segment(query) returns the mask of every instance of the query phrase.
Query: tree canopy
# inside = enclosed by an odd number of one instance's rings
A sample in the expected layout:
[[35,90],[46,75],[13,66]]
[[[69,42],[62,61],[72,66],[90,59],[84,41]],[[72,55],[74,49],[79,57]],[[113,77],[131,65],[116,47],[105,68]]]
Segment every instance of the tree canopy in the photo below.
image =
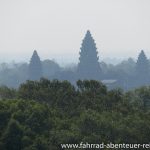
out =
[[[73,144],[73,143],[77,144],[81,142],[96,143],[104,142],[107,143],[111,142],[114,143],[149,143],[150,137],[149,138],[150,128],[150,87],[144,87],[134,90],[126,92],[120,89],[107,90],[107,87],[100,82],[93,80],[78,80],[76,86],[74,86],[67,81],[61,81],[55,80],[51,81],[43,78],[39,81],[28,81],[20,86],[18,90],[14,90],[5,88],[0,92],[3,96],[0,101],[0,149],[5,150],[48,150],[50,149],[57,150],[61,149],[61,144],[68,143]],[[12,97],[12,92],[14,93]]]

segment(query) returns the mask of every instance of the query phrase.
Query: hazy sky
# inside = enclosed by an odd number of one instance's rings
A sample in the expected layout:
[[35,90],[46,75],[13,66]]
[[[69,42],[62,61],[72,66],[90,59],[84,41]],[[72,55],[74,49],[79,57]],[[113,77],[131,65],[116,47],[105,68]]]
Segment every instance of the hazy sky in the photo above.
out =
[[30,58],[34,49],[37,50],[42,60],[45,59],[54,59],[57,61],[62,63],[67,62],[77,62],[81,43],[87,30],[90,30],[96,42],[100,58],[112,57],[123,58],[131,56],[136,58],[140,50],[144,49],[148,57],[150,57],[150,0],[0,0],[0,61],[9,61],[13,60],[20,61],[29,61]]

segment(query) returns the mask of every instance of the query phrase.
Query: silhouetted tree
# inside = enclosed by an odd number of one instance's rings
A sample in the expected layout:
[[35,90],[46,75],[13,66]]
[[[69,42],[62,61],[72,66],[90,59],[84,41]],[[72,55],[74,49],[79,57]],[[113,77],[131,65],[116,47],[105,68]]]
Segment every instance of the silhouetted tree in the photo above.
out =
[[101,72],[101,70],[99,62],[98,63],[99,57],[96,55],[98,54],[97,50],[96,45],[93,38],[92,37],[90,31],[87,31],[85,38],[84,37],[83,41],[80,54],[79,62],[77,71],[79,75],[80,78],[85,79],[99,79]]
[[56,62],[52,60],[47,59],[43,61],[42,61],[43,75],[44,77],[49,78],[52,76],[54,76],[57,72],[57,75],[59,71],[60,73],[61,68],[60,67]]
[[37,51],[35,50],[33,53],[32,57],[30,61],[29,68],[29,79],[34,80],[39,80],[42,76],[42,65],[40,60],[40,56],[39,58]]

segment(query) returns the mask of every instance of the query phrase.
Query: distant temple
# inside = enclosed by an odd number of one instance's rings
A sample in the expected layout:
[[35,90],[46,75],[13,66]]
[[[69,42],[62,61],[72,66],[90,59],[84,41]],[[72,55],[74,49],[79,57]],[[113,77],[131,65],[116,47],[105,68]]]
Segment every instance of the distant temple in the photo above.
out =
[[39,56],[38,55],[37,51],[35,49],[34,51],[29,64],[29,71],[28,69],[29,75],[29,79],[32,80],[39,80],[42,76],[42,64]]
[[88,30],[86,34],[82,44],[80,53],[79,62],[77,70],[78,75],[80,79],[95,79],[99,80],[101,76],[101,72],[102,73],[100,65],[99,60],[98,54],[95,42],[92,36],[91,35],[90,31]]
[[128,60],[123,62],[118,65],[114,66],[107,66],[107,64],[100,63],[99,60],[98,53],[95,42],[89,30],[88,30],[82,42],[79,55],[79,62],[77,66],[73,71],[61,69],[57,64],[53,62],[54,66],[53,67],[55,71],[53,71],[53,76],[51,73],[52,67],[52,61],[48,61],[46,65],[45,66],[44,61],[41,61],[39,56],[38,55],[37,51],[34,51],[29,64],[28,67],[28,79],[33,80],[38,80],[42,77],[47,77],[50,79],[68,80],[72,83],[75,84],[77,80],[81,79],[82,80],[96,80],[100,81],[104,84],[111,89],[121,87],[125,90],[126,90],[141,86],[150,85],[150,62],[142,49],[141,51],[136,62],[133,60]]

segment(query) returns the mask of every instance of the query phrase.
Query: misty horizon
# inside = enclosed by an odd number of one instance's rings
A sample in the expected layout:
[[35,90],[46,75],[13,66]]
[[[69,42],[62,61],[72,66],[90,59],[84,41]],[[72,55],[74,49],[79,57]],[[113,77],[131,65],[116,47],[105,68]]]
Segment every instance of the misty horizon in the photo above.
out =
[[[59,56],[55,58],[47,58],[45,57],[44,59],[40,57],[41,61],[47,60],[51,60],[56,63],[60,65],[58,66],[64,67],[73,66],[78,64],[79,62],[79,55],[77,58],[73,58],[72,60],[71,56],[65,57],[67,56],[61,57]],[[117,65],[118,64],[129,59],[130,58],[132,58],[136,63],[138,56],[137,54],[137,57],[133,58],[135,57],[127,57],[121,58],[113,57],[99,58],[99,62],[102,63],[100,62],[105,62],[107,64]],[[29,58],[22,60],[17,59],[11,60],[11,59],[6,61],[0,60],[0,64],[6,63],[7,64],[19,64],[28,63],[30,62],[31,56]]]
[[83,39],[87,30],[91,31],[92,35],[95,40],[100,59],[100,61],[106,58],[126,59],[130,57],[136,59],[141,50],[144,50],[148,58],[150,57],[150,41],[149,43],[150,35],[150,12],[149,7],[150,1],[148,0],[140,1],[142,0],[128,0],[124,1],[116,0],[113,1],[109,0],[86,0],[78,1],[80,0],[72,1],[67,0],[61,1],[57,0],[53,1],[43,0],[35,0],[31,1],[27,0],[16,0],[12,1],[7,0],[3,1],[0,1],[0,16],[1,20],[0,29],[0,55],[1,57],[0,62],[9,62],[13,60],[21,62],[24,61],[28,62],[32,54],[33,50],[37,50],[42,60],[47,59],[55,59],[56,62],[63,64],[78,62],[80,48]]

